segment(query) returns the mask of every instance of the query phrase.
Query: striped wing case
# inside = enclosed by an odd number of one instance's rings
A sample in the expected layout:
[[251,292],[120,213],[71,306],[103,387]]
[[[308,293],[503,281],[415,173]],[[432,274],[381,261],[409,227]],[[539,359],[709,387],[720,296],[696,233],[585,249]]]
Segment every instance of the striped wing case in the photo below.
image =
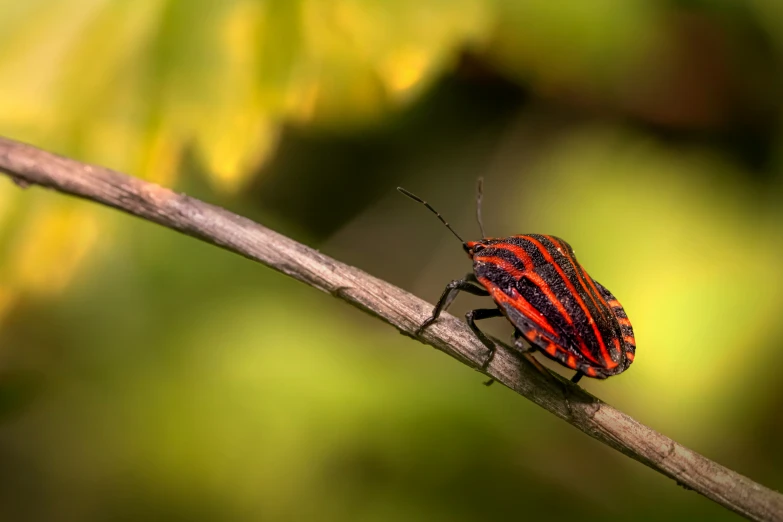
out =
[[624,372],[634,359],[635,341],[632,327],[622,306],[608,290],[591,278],[578,262],[570,245],[558,237],[536,234],[530,234],[467,243],[473,250],[474,273],[478,280],[488,291],[501,310],[514,325],[522,336],[551,359],[591,377],[604,378]]

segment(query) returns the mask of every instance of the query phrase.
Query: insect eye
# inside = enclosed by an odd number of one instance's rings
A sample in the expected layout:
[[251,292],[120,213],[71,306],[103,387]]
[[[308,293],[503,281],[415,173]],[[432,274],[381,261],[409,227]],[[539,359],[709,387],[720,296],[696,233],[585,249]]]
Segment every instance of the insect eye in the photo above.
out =
[[480,251],[484,249],[486,247],[483,245],[479,244],[473,247],[473,252],[475,253]]

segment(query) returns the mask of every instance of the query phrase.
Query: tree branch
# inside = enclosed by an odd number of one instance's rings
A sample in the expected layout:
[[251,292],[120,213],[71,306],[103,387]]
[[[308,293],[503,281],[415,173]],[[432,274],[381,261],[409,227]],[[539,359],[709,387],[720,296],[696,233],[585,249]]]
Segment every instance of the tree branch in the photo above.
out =
[[[231,212],[130,176],[101,167],[84,164],[11,140],[0,138],[0,168],[22,187],[34,184],[110,206],[221,247],[259,262],[364,310],[410,336],[431,312],[432,305],[396,287]],[[544,375],[511,348],[500,346],[486,374],[594,438],[737,513],[757,521],[783,521],[783,496],[706,458],[647,427],[554,374]],[[479,369],[487,354],[486,349],[463,322],[444,313],[441,318],[418,338],[475,369]]]

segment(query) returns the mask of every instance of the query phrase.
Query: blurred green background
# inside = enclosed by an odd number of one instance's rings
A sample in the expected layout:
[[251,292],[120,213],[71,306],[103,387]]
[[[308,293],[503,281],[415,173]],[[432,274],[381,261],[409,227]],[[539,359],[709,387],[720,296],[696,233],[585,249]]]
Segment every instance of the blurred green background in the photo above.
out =
[[[471,268],[458,243],[426,211],[395,193],[398,184],[426,197],[469,239],[479,235],[474,219],[474,180],[485,176],[485,223],[491,236],[531,232],[556,234],[568,240],[589,272],[619,297],[634,324],[639,350],[630,371],[606,381],[581,381],[588,390],[648,425],[773,489],[783,489],[783,322],[783,233],[783,135],[780,128],[783,73],[783,4],[777,0],[563,0],[26,0],[0,0],[0,134],[152,180],[234,210],[434,302],[445,284]],[[150,520],[227,521],[273,520],[734,520],[738,517],[594,441],[502,387],[481,387],[482,376],[329,297],[242,258],[119,213],[38,189],[22,191],[4,179],[0,189],[0,520]],[[487,301],[467,296],[456,301],[455,314]],[[507,337],[511,327],[498,320],[489,331]]]

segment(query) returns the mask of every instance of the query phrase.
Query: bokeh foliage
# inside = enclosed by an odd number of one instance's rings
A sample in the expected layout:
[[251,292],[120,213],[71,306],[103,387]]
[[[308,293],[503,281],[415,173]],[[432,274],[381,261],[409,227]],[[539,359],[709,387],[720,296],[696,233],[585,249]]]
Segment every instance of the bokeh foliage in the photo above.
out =
[[[783,300],[781,190],[783,141],[780,134],[783,13],[775,0],[675,2],[647,0],[400,0],[149,0],[0,0],[0,133],[86,161],[99,163],[216,201],[434,300],[446,282],[469,268],[452,239],[427,215],[392,193],[398,183],[427,195],[461,231],[473,231],[472,183],[479,174],[486,175],[489,233],[549,232],[568,239],[592,275],[621,298],[636,329],[640,357],[626,375],[586,387],[664,433],[772,487],[783,488],[783,391],[778,378]],[[732,515],[598,445],[503,389],[483,389],[478,375],[291,280],[211,247],[89,204],[3,182],[0,186],[0,454],[0,517],[9,519],[160,520],[469,520],[517,516],[558,519],[732,519]]]

